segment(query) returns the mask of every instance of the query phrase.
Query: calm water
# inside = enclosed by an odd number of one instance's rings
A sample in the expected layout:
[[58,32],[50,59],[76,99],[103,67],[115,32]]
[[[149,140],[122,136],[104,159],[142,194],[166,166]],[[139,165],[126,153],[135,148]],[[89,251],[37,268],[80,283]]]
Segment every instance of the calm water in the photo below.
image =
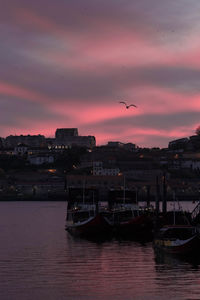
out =
[[[101,243],[97,243],[73,238],[64,230],[66,207],[65,202],[0,202],[0,300],[30,300],[51,299],[60,300],[65,299],[74,300],[78,299],[83,300],[108,300],[112,299],[129,300],[166,300],[170,299],[193,300],[200,299],[200,263],[184,261],[171,256],[160,257],[155,254],[150,242],[144,245],[131,241],[118,242],[114,240]],[[187,204],[190,209],[191,205]]]

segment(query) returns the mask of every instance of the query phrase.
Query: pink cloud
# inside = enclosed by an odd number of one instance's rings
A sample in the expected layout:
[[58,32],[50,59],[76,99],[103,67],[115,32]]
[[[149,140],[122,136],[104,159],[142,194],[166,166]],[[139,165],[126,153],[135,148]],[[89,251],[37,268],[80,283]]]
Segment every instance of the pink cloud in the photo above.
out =
[[25,88],[17,86],[17,85],[7,83],[7,82],[0,81],[0,94],[5,95],[17,97],[30,101],[35,101],[41,103],[49,102],[47,101],[49,100],[42,95],[34,91],[29,90]]
[[[26,43],[20,44],[16,52],[21,54],[23,62],[25,58],[32,63],[36,63],[38,70],[45,69],[48,78],[48,73],[54,73],[56,80],[45,80],[45,89],[43,85],[43,79],[34,82],[34,88],[29,88],[23,84],[13,84],[11,69],[11,80],[0,81],[0,95],[5,95],[39,104],[53,114],[57,115],[57,119],[49,121],[38,120],[37,124],[32,120],[22,116],[18,128],[9,127],[18,134],[39,133],[47,135],[53,135],[57,127],[79,127],[79,131],[84,128],[83,134],[92,134],[96,136],[98,144],[103,143],[108,140],[132,141],[145,143],[145,138],[156,137],[160,138],[165,137],[171,139],[190,134],[191,126],[196,125],[196,120],[188,126],[176,125],[175,119],[173,129],[164,129],[151,125],[141,128],[137,124],[132,127],[128,121],[132,118],[168,115],[174,113],[196,112],[200,111],[200,92],[196,86],[189,92],[184,90],[185,86],[185,81],[179,83],[165,82],[165,78],[159,82],[159,75],[167,69],[173,70],[178,67],[199,70],[200,66],[199,54],[200,44],[195,32],[183,38],[173,32],[162,38],[163,32],[159,32],[154,29],[150,20],[140,21],[139,17],[133,20],[120,19],[120,11],[110,14],[105,12],[89,14],[78,11],[73,6],[69,20],[61,22],[59,18],[55,19],[45,10],[33,10],[19,7],[15,12],[15,17],[18,25],[28,38]],[[123,106],[118,103],[122,98],[139,106],[137,109],[126,110]],[[52,84],[56,86],[55,92],[60,88],[64,91],[57,96],[52,96],[48,89]],[[66,76],[66,80],[60,85],[60,77],[56,78],[56,74]],[[111,121],[110,129],[102,124]],[[173,77],[179,77],[181,73],[181,68]],[[59,9],[56,5],[55,12],[58,18]],[[24,71],[22,83],[28,74]],[[153,70],[146,75],[148,67]],[[118,124],[122,118],[125,125]],[[93,89],[93,85],[96,85],[92,94],[88,93]],[[100,91],[107,87],[105,94]],[[115,120],[116,133],[113,129]],[[5,133],[5,126],[1,132]],[[95,125],[95,132],[92,131]],[[156,70],[156,74],[152,74]],[[65,88],[69,81],[69,85]]]

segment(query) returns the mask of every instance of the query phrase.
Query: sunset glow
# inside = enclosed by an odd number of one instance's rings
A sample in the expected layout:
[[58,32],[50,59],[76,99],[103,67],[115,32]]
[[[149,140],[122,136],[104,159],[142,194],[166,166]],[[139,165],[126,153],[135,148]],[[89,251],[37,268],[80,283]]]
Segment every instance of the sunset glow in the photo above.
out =
[[[165,2],[158,0],[124,1],[108,1],[88,0],[62,1],[42,0],[39,5],[36,1],[14,0],[7,0],[0,11],[1,23],[0,35],[1,39],[0,60],[1,64],[0,75],[0,136],[4,137],[13,134],[42,134],[46,136],[54,136],[56,128],[77,127],[80,135],[94,135],[98,145],[112,141],[131,142],[143,147],[166,147],[171,140],[193,135],[200,122],[200,60],[199,21],[200,1],[170,0]],[[137,108],[126,109],[119,101],[137,104]]]

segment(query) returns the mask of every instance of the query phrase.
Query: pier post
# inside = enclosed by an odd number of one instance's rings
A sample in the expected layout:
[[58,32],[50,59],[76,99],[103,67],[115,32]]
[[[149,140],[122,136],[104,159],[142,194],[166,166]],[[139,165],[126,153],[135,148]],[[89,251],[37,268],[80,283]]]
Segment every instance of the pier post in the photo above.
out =
[[162,204],[162,210],[163,214],[166,214],[167,210],[167,206],[166,195],[166,175],[164,172],[163,177],[163,197],[162,201],[163,199]]
[[157,175],[156,178],[156,190],[155,205],[155,217],[154,230],[157,231],[157,229],[159,226],[159,208],[160,196],[160,192],[159,179]]
[[149,185],[147,185],[147,207],[151,206],[150,205],[150,192],[151,186]]
[[155,207],[156,211],[156,216],[160,215],[159,214],[159,209],[160,195],[160,188],[159,183],[158,176],[156,176],[156,203]]

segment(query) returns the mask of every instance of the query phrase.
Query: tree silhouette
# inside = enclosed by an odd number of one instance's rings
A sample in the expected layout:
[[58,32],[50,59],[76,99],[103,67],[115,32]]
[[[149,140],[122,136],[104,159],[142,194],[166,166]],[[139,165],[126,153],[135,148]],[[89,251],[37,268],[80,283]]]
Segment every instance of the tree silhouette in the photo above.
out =
[[196,128],[195,132],[199,137],[200,135],[200,125]]

